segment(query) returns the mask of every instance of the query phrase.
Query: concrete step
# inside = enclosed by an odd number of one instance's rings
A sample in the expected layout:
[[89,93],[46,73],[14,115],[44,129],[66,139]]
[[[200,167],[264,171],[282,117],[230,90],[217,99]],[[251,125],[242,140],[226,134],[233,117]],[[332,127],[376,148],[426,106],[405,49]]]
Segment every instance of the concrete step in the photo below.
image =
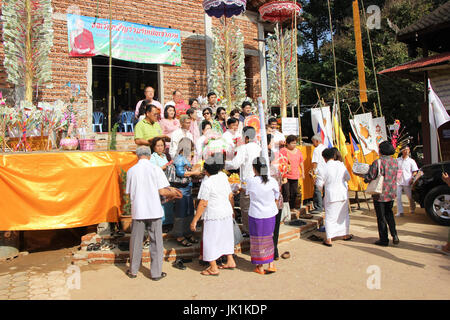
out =
[[[129,251],[121,251],[117,246],[119,242],[129,242],[130,233],[119,239],[113,239],[110,237],[101,237],[96,234],[88,234],[82,238],[82,244],[79,250],[73,254],[72,261],[75,264],[102,264],[125,263],[129,262]],[[315,216],[311,219],[299,219],[307,223],[300,227],[282,223],[280,225],[279,240],[278,244],[306,237],[324,223],[322,216]],[[179,258],[193,259],[197,259],[200,253],[200,244],[194,244],[190,247],[185,247],[181,245],[169,234],[165,234],[163,238],[164,252],[164,261],[174,261]],[[115,249],[103,251],[87,251],[86,248],[89,243],[98,243],[104,240],[108,240],[116,246]],[[240,253],[249,251],[250,247],[250,239],[245,237],[243,242],[235,247],[235,253]],[[146,263],[150,261],[149,249],[143,249],[142,258],[142,262]],[[200,239],[201,235],[200,232],[195,232],[196,239]]]

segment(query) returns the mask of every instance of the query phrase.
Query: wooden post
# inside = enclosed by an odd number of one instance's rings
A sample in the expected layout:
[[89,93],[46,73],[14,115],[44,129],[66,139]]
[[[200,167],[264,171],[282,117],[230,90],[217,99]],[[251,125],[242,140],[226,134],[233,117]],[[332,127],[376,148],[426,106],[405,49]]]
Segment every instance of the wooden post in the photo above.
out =
[[33,87],[32,89],[33,81],[33,70],[32,55],[33,57],[31,36],[32,28],[32,23],[31,19],[32,15],[31,0],[26,0],[25,3],[26,16],[27,20],[25,28],[26,35],[25,46],[26,51],[25,56],[26,61],[25,63],[26,67],[25,72],[25,101],[32,103],[32,99]]

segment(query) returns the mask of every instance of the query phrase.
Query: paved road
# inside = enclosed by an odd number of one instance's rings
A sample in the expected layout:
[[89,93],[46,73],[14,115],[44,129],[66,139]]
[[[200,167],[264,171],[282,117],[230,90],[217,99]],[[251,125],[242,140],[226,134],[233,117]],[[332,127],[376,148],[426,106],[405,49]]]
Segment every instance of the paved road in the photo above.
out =
[[[354,235],[354,240],[348,242],[336,241],[331,249],[318,243],[303,238],[279,245],[281,252],[290,251],[292,258],[277,262],[278,273],[262,276],[253,272],[248,253],[239,254],[237,259],[238,269],[222,271],[219,277],[206,277],[200,275],[201,268],[196,261],[186,264],[187,270],[182,271],[174,268],[168,262],[164,262],[164,271],[168,273],[168,277],[158,282],[149,280],[149,265],[143,265],[137,279],[130,279],[124,274],[128,266],[122,265],[99,266],[91,265],[81,267],[80,289],[76,289],[76,282],[70,273],[74,270],[63,273],[69,265],[67,257],[54,263],[47,261],[48,266],[24,265],[32,254],[8,265],[0,264],[0,299],[70,299],[254,299],[448,299],[450,283],[450,258],[435,251],[434,245],[441,244],[447,239],[447,227],[439,226],[433,223],[420,208],[415,215],[406,213],[405,217],[397,218],[400,242],[399,246],[379,247],[372,244],[377,238],[376,219],[374,213],[365,209],[351,213],[351,231]],[[68,289],[66,283],[71,283],[72,287]]]

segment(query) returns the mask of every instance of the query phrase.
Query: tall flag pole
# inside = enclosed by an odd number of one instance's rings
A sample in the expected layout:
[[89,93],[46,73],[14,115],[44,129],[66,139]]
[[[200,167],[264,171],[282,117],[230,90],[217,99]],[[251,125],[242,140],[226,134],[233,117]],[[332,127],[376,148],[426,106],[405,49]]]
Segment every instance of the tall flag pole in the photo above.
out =
[[[334,40],[332,22],[331,11],[330,0],[327,0],[329,17],[330,28],[332,44],[333,62],[334,66],[335,84],[336,94],[337,106],[339,113],[338,112],[339,118],[339,123],[341,123],[340,110],[339,92],[337,76],[336,58],[335,51]],[[340,135],[336,138],[338,138],[338,145],[340,145],[340,139],[341,139]]]
[[365,1],[361,0],[362,8],[364,19],[366,22],[366,28],[369,45],[369,46],[371,57],[373,71],[375,83],[377,94],[378,104],[380,115],[380,117],[384,117],[382,112],[380,94],[378,85],[377,76],[374,59],[373,54],[372,46],[369,29],[367,25],[367,18],[366,18],[364,2]]

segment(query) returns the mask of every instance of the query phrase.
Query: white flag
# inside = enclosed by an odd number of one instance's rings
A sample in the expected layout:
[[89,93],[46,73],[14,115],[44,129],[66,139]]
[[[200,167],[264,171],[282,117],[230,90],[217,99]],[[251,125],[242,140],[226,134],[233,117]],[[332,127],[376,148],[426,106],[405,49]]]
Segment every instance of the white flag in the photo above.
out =
[[429,94],[429,121],[431,127],[437,129],[446,122],[450,121],[450,117],[440,99],[437,95],[432,88],[430,80],[428,80]]

